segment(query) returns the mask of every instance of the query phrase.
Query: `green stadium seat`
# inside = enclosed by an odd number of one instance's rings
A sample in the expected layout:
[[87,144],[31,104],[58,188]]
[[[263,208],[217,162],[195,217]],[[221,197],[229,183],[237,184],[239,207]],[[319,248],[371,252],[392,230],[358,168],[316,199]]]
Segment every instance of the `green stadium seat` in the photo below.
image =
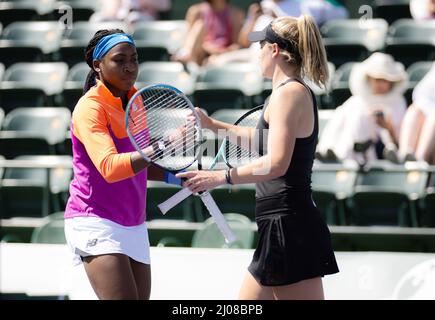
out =
[[[0,167],[0,189],[1,187],[1,181],[3,177],[4,168],[1,166]],[[1,155],[0,156],[0,162],[3,160],[5,160],[5,157]]]
[[80,98],[83,94],[83,89],[88,75],[91,69],[89,67],[86,62],[82,62],[77,64],[70,69],[65,83],[64,85],[62,94],[63,98],[63,103],[66,107],[72,111]]
[[410,0],[375,0],[374,5],[375,13],[376,17],[384,19],[390,24],[391,24],[397,20],[402,19],[411,18],[410,5]]
[[35,20],[42,16],[46,15],[52,11],[56,0],[11,0],[7,1],[0,1],[0,20],[5,27],[11,23],[17,21],[24,21]]
[[383,48],[388,28],[387,22],[382,19],[363,20],[359,19],[348,19],[346,20],[331,20],[326,22],[321,28],[322,35],[324,39],[326,49],[328,56],[328,60],[332,62],[338,67],[347,62],[352,61],[362,61],[368,57],[371,52],[382,50]]
[[156,220],[166,219],[171,220],[181,220],[193,222],[197,220],[193,208],[193,197],[189,197],[173,208],[164,215],[160,211],[157,206],[161,203],[165,201],[179,191],[180,191],[181,187],[167,184],[162,182],[149,181],[147,188],[147,221]]
[[3,78],[5,70],[5,65],[2,63],[0,63],[0,83],[3,79]]
[[[133,34],[136,44],[140,61],[162,61],[169,60],[169,55],[175,53],[183,45],[185,37],[187,33],[187,22],[183,20],[174,20],[170,21],[156,21],[144,22],[136,24]],[[157,54],[151,55],[151,48]]]
[[175,237],[171,236],[169,237],[164,237],[159,240],[156,246],[159,247],[182,247],[184,246],[181,240]]
[[257,65],[246,63],[233,63],[222,66],[215,66],[206,68],[200,73],[194,94],[195,105],[205,109],[210,113],[219,109],[223,106],[235,108],[251,108],[255,97],[260,96],[263,90],[263,79]]
[[[255,185],[247,184],[249,185],[240,185],[228,187],[226,186],[219,187],[211,190],[211,194],[222,212],[237,212],[245,216],[251,220],[251,221],[255,221]],[[202,206],[202,213],[205,214],[205,218],[209,217],[208,216],[208,211]],[[198,198],[194,199],[199,202],[201,200]],[[199,209],[199,206],[195,207]]]
[[426,169],[422,164],[416,163],[408,163],[404,166],[400,165],[394,165],[386,161],[381,161],[374,163],[364,173],[360,173],[358,177],[353,196],[349,199],[348,204],[350,211],[350,223],[354,225],[388,225],[417,227],[418,223],[417,200],[423,196],[427,178],[427,173]]
[[121,29],[126,32],[128,32],[128,26],[122,22],[104,22],[94,23],[81,21],[73,23],[72,29],[67,32],[65,37],[61,42],[61,46],[59,52],[61,61],[66,61],[70,67],[84,61],[84,52],[89,42],[98,30],[107,29]]
[[2,128],[2,126],[5,115],[4,111],[1,107],[0,110],[0,131]]
[[6,70],[0,90],[0,105],[5,109],[6,113],[15,108],[22,107],[38,107],[46,105],[58,105],[61,98],[64,83],[66,79],[68,71],[67,63],[59,62],[57,63],[18,63],[13,65]]
[[[0,191],[2,202],[1,213],[2,211],[2,218],[19,217],[39,217],[46,216],[51,212],[57,212],[61,210],[65,207],[68,196],[69,185],[72,178],[72,170],[69,163],[72,162],[72,158],[68,156],[21,156],[14,160],[27,160],[34,164],[35,168],[6,168]],[[53,162],[60,164],[55,168],[46,170],[43,166]],[[49,184],[46,182],[49,174]]]
[[54,108],[45,107],[41,108],[19,108],[12,111],[4,118],[3,131],[0,131],[0,154],[10,159],[20,155],[33,155],[56,154],[56,147],[64,142],[66,133],[69,127],[71,119],[71,113],[68,109],[59,107]]
[[58,51],[63,31],[58,22],[14,22],[5,28],[2,35],[2,40],[0,40],[0,60],[7,66],[20,62],[33,62],[50,61],[53,57],[53,53]]
[[433,62],[415,62],[410,66],[408,67],[407,72],[409,76],[409,81],[408,88],[405,94],[407,101],[407,102],[409,106],[412,102],[412,93],[415,87],[424,77],[430,69],[432,66]]
[[352,195],[354,186],[356,181],[358,167],[355,163],[343,164],[325,164],[316,161],[313,168],[312,179],[313,198],[317,206],[322,213],[326,222],[330,225],[344,225],[347,223],[346,218],[345,200]]
[[349,62],[344,64],[336,70],[334,78],[332,84],[332,104],[334,108],[339,106],[343,104],[352,95],[349,86],[349,81],[352,69],[356,63],[354,62]]
[[252,226],[252,222],[245,216],[237,213],[226,213],[224,216],[234,233],[238,239],[234,242],[230,244],[226,244],[224,237],[218,229],[212,217],[205,221],[203,226],[204,227],[194,233],[192,241],[192,247],[197,248],[229,248],[250,249],[253,247],[254,239],[254,234],[255,232]]
[[177,88],[189,96],[193,93],[195,85],[195,81],[194,77],[184,70],[184,68],[182,64],[178,62],[146,62],[139,65],[139,72],[137,80],[137,87],[141,88],[149,85],[158,84],[167,84]]
[[423,227],[435,228],[435,166],[431,166],[428,170],[429,174],[429,180],[428,185],[425,196],[421,199],[421,208],[422,206],[421,214],[419,218],[420,222],[420,226]]
[[55,20],[59,20],[66,12],[63,10],[67,6],[71,8],[73,13],[73,20],[76,21],[89,21],[89,20],[93,13],[99,9],[98,7],[101,3],[99,1],[77,0],[63,0],[61,1],[57,1],[54,6],[54,11],[53,9],[52,14]]
[[390,26],[388,38],[387,36],[385,52],[393,55],[396,60],[402,62],[407,67],[417,61],[431,61],[435,59],[435,21],[431,20],[423,21],[417,21],[410,19],[397,20],[393,25]]
[[45,224],[40,227],[35,228],[32,234],[31,239],[31,243],[57,244],[66,244],[66,240],[64,230],[64,219],[60,220],[48,220]]

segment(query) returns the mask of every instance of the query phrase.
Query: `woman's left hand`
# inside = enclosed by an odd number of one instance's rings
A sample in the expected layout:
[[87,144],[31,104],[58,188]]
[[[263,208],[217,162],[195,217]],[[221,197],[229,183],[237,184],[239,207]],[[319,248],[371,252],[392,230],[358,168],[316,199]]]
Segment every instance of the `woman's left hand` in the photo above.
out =
[[202,170],[200,171],[192,171],[180,173],[176,175],[177,178],[186,179],[186,180],[183,184],[184,187],[188,187],[193,193],[197,193],[203,191],[209,190],[226,183],[225,171],[206,171]]

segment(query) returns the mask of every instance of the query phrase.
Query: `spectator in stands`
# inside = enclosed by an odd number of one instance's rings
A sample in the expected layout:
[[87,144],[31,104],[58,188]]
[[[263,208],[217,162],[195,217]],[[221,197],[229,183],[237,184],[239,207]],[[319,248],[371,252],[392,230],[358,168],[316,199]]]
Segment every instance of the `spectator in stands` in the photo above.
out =
[[[99,30],[90,42],[86,50],[86,61],[91,69],[85,85],[84,94],[74,109],[71,126],[74,178],[70,186],[70,195],[65,212],[65,234],[76,264],[83,263],[86,273],[95,292],[100,299],[148,299],[150,295],[151,281],[149,242],[145,218],[147,179],[158,180],[181,184],[173,175],[151,167],[133,147],[128,137],[125,126],[125,111],[128,101],[136,91],[134,87],[138,72],[137,52],[133,39],[121,30]],[[156,150],[154,145],[142,150],[151,155]]]
[[412,17],[416,20],[421,20],[434,19],[435,17],[435,0],[411,0],[410,4],[410,8]]
[[276,17],[284,16],[288,15],[297,17],[303,14],[312,16],[319,27],[328,20],[337,19],[344,19],[348,17],[348,13],[345,7],[336,0],[262,0],[261,5],[262,9],[265,14],[272,15]]
[[319,26],[325,22],[332,19],[342,19],[347,18],[348,14],[346,8],[335,1],[317,0],[264,0],[258,3],[254,3],[249,7],[247,18],[241,30],[239,37],[239,43],[242,47],[242,49],[225,53],[210,59],[208,63],[220,65],[232,62],[248,62],[257,63],[260,48],[258,43],[251,43],[248,39],[248,33],[264,29],[273,19],[283,16],[292,16],[297,17],[302,14],[311,15]]
[[[341,160],[352,159],[362,163],[383,157],[383,153],[387,153],[391,150],[397,150],[400,126],[406,110],[406,101],[403,95],[407,87],[408,77],[403,65],[396,61],[389,55],[381,53],[375,53],[367,59],[354,67],[351,73],[349,85],[353,96],[335,110],[333,117],[327,124],[322,134],[317,150],[317,157],[321,160]],[[357,149],[362,149],[359,153]]]
[[159,13],[167,11],[171,8],[171,0],[105,0],[100,7],[102,8],[100,12],[95,13],[90,20],[95,22],[104,21],[124,21],[130,25],[139,21],[151,21],[159,19]]
[[409,161],[414,160],[425,161],[435,166],[435,62],[428,73],[415,88],[413,92],[413,104],[408,108],[402,125],[399,143],[399,161]]
[[244,15],[243,11],[230,5],[227,0],[207,0],[192,6],[188,9],[186,17],[189,27],[188,35],[182,49],[172,57],[173,60],[180,61],[184,63],[193,62],[198,65],[202,65],[206,63],[208,58],[212,56],[239,49],[238,38],[244,19]]

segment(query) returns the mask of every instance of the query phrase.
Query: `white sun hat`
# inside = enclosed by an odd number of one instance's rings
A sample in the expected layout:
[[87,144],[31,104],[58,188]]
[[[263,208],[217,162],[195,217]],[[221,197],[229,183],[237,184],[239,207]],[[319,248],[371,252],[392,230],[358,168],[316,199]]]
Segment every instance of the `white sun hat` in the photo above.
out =
[[360,64],[364,69],[369,77],[377,79],[384,79],[393,82],[397,82],[402,81],[407,78],[407,74],[405,69],[402,63],[395,61],[391,55],[378,52],[375,52],[367,59]]

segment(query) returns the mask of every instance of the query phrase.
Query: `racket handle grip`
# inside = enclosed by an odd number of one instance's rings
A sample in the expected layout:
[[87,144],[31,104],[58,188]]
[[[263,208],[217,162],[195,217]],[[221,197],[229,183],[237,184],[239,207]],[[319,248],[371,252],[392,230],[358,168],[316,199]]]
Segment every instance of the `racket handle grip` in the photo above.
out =
[[171,197],[169,198],[165,201],[158,205],[159,210],[161,211],[163,215],[165,214],[171,209],[188,197],[193,193],[187,188],[183,188],[183,189],[179,191]]
[[203,192],[200,196],[204,204],[215,221],[217,226],[223,235],[225,239],[226,243],[231,243],[237,240],[236,236],[231,229],[220,210],[212,197],[208,191],[207,192]]

